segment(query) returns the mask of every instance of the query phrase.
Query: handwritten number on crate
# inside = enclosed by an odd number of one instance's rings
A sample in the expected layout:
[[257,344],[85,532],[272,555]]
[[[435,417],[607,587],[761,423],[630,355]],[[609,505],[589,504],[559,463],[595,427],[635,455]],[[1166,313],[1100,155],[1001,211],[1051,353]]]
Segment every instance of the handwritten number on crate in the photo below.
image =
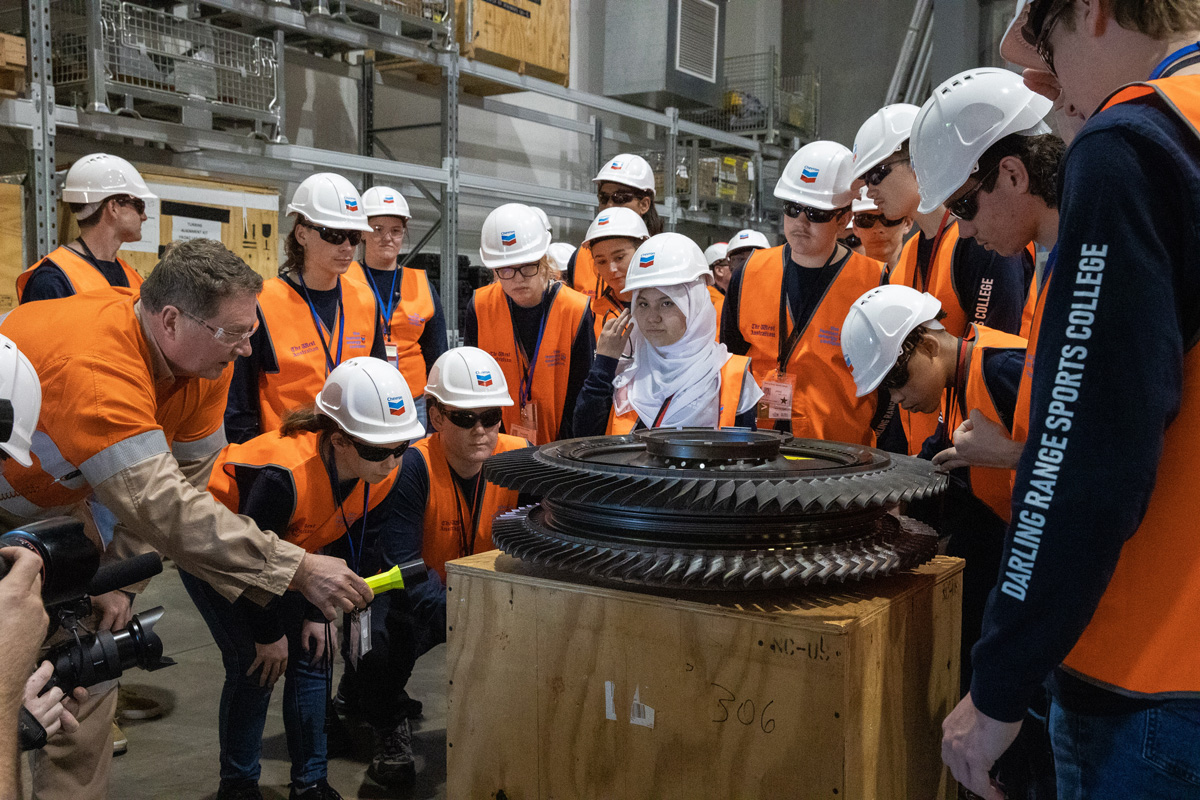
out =
[[717,690],[716,703],[716,716],[711,720],[715,723],[725,723],[731,718],[730,707],[734,708],[733,716],[741,724],[747,726],[753,725],[757,721],[760,728],[764,733],[770,734],[775,730],[776,722],[774,716],[769,714],[770,709],[774,703],[773,699],[762,706],[760,713],[753,699],[749,698],[740,701],[735,693],[722,685],[712,682],[711,687]]

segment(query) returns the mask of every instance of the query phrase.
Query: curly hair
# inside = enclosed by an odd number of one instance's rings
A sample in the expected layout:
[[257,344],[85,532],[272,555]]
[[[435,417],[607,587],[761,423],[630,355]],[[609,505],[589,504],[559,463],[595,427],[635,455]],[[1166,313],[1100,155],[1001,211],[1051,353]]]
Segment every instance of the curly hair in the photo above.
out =
[[994,190],[1000,174],[995,168],[1003,158],[1010,156],[1018,158],[1024,165],[1029,177],[1029,193],[1044,201],[1049,208],[1056,209],[1058,202],[1058,173],[1066,148],[1065,141],[1053,134],[1044,134],[1029,136],[1014,133],[1000,139],[979,158],[979,172],[989,176],[983,183],[982,190],[989,193]]

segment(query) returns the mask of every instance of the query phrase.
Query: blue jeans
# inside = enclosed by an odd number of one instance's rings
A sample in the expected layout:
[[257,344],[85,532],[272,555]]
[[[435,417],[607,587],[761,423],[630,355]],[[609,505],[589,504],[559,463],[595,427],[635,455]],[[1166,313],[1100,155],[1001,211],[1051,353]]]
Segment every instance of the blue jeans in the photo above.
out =
[[[223,786],[258,782],[263,733],[272,690],[258,685],[259,671],[245,675],[257,653],[249,620],[249,601],[242,598],[231,604],[205,582],[180,570],[183,584],[209,628],[222,655],[225,677],[219,708],[220,780]],[[311,664],[299,643],[304,604],[300,594],[288,592],[280,602],[289,644],[288,661],[284,677],[283,716],[293,784],[305,787],[327,776],[327,751],[325,727],[328,679],[325,666]]]
[[1067,710],[1055,699],[1051,705],[1050,732],[1054,750],[1059,800],[1200,800],[1200,700],[1172,700],[1150,709],[1123,715],[1084,715]]

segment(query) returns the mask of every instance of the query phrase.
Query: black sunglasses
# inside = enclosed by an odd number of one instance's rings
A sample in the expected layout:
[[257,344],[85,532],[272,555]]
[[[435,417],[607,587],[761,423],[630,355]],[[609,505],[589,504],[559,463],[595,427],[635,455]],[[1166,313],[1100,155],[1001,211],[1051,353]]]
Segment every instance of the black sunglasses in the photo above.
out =
[[963,221],[970,221],[978,214],[978,195],[991,176],[997,171],[1000,165],[999,161],[974,187],[957,199],[947,203],[947,207],[951,214]]
[[384,461],[392,456],[400,458],[409,446],[409,442],[405,442],[398,446],[393,448],[376,446],[364,443],[352,438],[347,437],[361,458],[367,461],[376,463]]
[[855,233],[851,233],[839,239],[840,242],[846,246],[852,249],[862,246],[862,241]]
[[518,272],[524,277],[535,277],[542,266],[539,262],[535,262],[515,267],[500,267],[495,269],[496,274],[500,279],[507,280],[513,279]]
[[892,220],[887,218],[882,214],[858,213],[853,216],[852,221],[854,226],[866,229],[873,228],[876,223],[880,223],[885,227],[894,227],[899,225],[906,221],[904,217],[899,218]]
[[1054,74],[1053,54],[1048,41],[1056,25],[1063,17],[1066,11],[1072,4],[1073,0],[1045,0],[1045,2],[1032,4],[1029,13],[1028,18],[1021,32],[1026,40],[1032,42],[1035,50],[1046,64],[1050,72]]
[[597,196],[600,205],[604,206],[610,203],[617,205],[623,205],[631,202],[639,196],[635,190],[631,189],[620,189],[611,193],[607,193],[602,191],[598,191]]
[[144,214],[146,205],[144,200],[130,195],[126,195],[113,198],[118,205],[130,207],[139,215]]
[[828,223],[840,215],[846,208],[841,208],[825,210],[793,202],[786,202],[783,209],[786,216],[790,218],[798,218],[803,214],[811,223]]
[[323,241],[333,245],[340,245],[348,241],[353,246],[359,245],[363,239],[364,235],[362,231],[352,230],[345,230],[329,228],[314,225],[307,223],[302,223],[307,227],[317,233]]
[[491,408],[478,412],[444,408],[443,406],[442,412],[455,426],[468,430],[474,428],[477,423],[481,423],[484,428],[490,428],[499,424],[502,419],[502,408]]
[[867,171],[862,177],[865,183],[870,186],[878,186],[891,172],[896,165],[910,161],[910,158],[906,157],[905,158],[897,159],[880,164]]

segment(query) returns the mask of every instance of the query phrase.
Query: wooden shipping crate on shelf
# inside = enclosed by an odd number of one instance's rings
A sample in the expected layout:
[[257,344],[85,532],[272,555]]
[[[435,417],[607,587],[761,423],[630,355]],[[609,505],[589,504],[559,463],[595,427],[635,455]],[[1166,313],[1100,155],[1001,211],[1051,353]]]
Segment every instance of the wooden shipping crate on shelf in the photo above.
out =
[[[570,0],[456,0],[456,35],[464,56],[566,86],[569,75],[570,41]],[[472,4],[472,30],[469,42],[465,29],[468,3]]]
[[0,33],[0,97],[14,97],[23,95],[25,90],[25,75],[27,63],[27,56],[26,41],[24,37],[4,33]]
[[940,557],[914,571],[866,583],[786,592],[698,593],[637,592],[556,574],[493,551],[448,563],[448,797],[461,798],[653,800],[763,800],[779,798],[952,799],[956,788],[940,759],[941,722],[958,701],[962,560]]

